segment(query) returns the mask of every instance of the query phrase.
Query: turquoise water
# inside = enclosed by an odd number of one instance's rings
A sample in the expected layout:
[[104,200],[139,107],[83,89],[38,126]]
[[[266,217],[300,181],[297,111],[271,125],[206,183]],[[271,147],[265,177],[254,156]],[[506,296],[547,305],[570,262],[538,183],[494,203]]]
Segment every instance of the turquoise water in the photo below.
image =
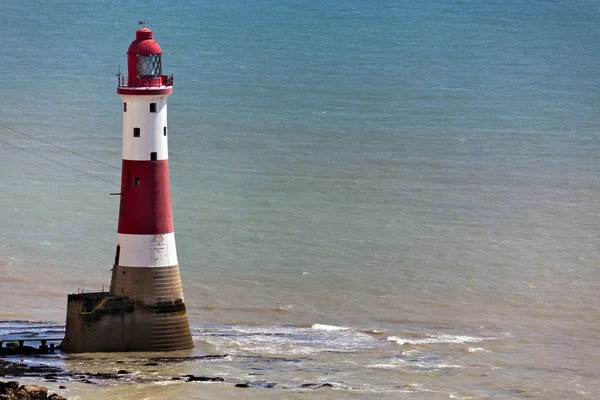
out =
[[[600,131],[598,66],[600,62],[600,4],[593,1],[463,1],[301,2],[263,1],[98,3],[30,1],[0,3],[0,63],[4,71],[0,123],[3,206],[0,210],[0,320],[49,321],[63,325],[67,292],[108,287],[117,223],[116,183],[120,182],[121,116],[115,76],[140,19],[146,18],[162,48],[164,72],[175,75],[175,92],[169,99],[170,162],[176,236],[186,299],[198,348],[234,356],[206,370],[242,381],[262,367],[266,379],[294,389],[307,382],[327,381],[336,385],[335,391],[311,391],[311,398],[398,398],[414,392],[421,398],[491,398],[590,399],[598,397],[599,276],[598,272]],[[185,385],[166,385],[153,397],[143,385],[115,386],[103,384],[119,398],[234,398],[240,394],[230,386],[210,385],[192,394]],[[247,398],[296,398],[293,389],[255,389]],[[250,356],[301,358],[298,364],[248,363]],[[182,369],[199,375],[206,366],[191,362]],[[29,326],[16,324],[0,331],[3,335]],[[70,394],[94,398],[83,386]]]

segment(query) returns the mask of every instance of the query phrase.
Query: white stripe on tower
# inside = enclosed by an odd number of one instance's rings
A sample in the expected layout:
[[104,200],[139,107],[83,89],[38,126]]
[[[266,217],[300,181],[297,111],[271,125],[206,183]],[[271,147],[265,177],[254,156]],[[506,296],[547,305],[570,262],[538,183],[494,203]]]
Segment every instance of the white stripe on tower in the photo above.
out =
[[170,233],[161,235],[134,235],[117,233],[117,242],[121,247],[121,251],[119,265],[131,267],[146,267],[150,266],[159,267],[164,267],[178,265],[174,233]]
[[[123,149],[122,160],[132,160],[149,161],[151,152],[157,152],[157,160],[168,160],[167,114],[167,98],[169,94],[157,96],[145,95],[121,95],[122,98],[127,108],[123,113]],[[155,105],[155,112],[150,112],[150,107],[153,102]],[[134,136],[134,128],[139,129],[139,136]]]

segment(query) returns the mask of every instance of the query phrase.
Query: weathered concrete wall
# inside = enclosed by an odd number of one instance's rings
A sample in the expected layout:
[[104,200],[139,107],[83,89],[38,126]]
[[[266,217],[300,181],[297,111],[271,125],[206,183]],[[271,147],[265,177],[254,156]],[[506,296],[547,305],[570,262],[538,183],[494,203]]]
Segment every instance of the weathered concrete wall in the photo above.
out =
[[183,300],[173,301],[163,301],[148,305],[130,297],[115,296],[108,293],[85,293],[83,294],[71,294],[68,298],[65,338],[61,344],[61,350],[68,352],[108,352],[131,351],[161,351],[176,350],[192,348],[193,344],[188,319]]
[[166,350],[175,350],[191,348],[193,345],[189,323],[184,301],[183,292],[178,265],[161,267],[130,267],[117,265],[113,267],[110,290],[111,295],[124,296],[135,299],[136,304],[135,321],[131,327],[131,331],[129,344],[131,349]]
[[175,266],[159,267],[137,267],[113,266],[110,289],[110,293],[117,296],[126,296],[134,298],[139,302],[150,305],[158,302],[173,301],[177,301],[184,302],[182,286],[180,276],[179,268],[176,264]]
[[72,352],[127,351],[127,327],[132,324],[135,311],[135,302],[130,299],[116,297],[104,292],[93,293],[70,294],[68,298],[65,337],[60,347],[64,351]]

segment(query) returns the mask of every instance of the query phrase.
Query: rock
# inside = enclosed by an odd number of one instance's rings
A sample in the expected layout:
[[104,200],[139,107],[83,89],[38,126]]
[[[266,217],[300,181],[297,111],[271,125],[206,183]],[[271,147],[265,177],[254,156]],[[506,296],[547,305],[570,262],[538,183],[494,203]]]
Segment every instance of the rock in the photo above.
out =
[[119,378],[119,373],[121,374],[128,374],[128,372],[123,370],[116,374],[112,373],[107,373],[97,372],[96,374],[90,375],[96,378],[105,379],[117,379]]
[[0,382],[0,392],[1,394],[5,394],[9,391],[18,389],[19,385],[19,382],[15,381],[10,381],[6,382]]
[[120,370],[116,373],[119,374],[129,374],[131,373],[125,370]]
[[0,400],[68,400],[63,397],[53,394],[48,397],[47,394],[47,388],[35,385],[24,385],[19,387],[19,383],[16,381],[12,381],[8,382],[0,382]]
[[30,396],[28,391],[24,389],[19,389],[12,393],[11,398],[13,400],[31,400],[31,396]]
[[62,389],[66,389],[66,386],[61,385],[57,388]]
[[247,383],[239,383],[235,385],[235,387],[240,388],[247,388],[252,387]]
[[199,356],[177,357],[157,357],[151,358],[148,360],[152,362],[169,363],[177,363],[198,360],[220,359],[228,356],[226,353],[221,355],[209,355]]
[[211,379],[212,378],[201,376],[197,376],[199,377],[193,376],[188,376],[187,382],[198,381],[210,381]]
[[9,399],[14,400],[30,400],[32,399],[29,393],[25,390],[21,388],[20,388],[10,394]]
[[326,383],[319,385],[315,383],[306,383],[299,386],[302,388],[306,388],[313,387],[311,388],[320,387],[324,388],[327,387],[333,387],[333,385],[329,383]]
[[155,362],[148,362],[150,363],[146,363],[145,366],[158,366],[159,364]]
[[59,368],[47,366],[29,366],[25,364],[10,361],[0,360],[0,377],[8,375],[9,376],[17,377],[20,376],[32,376],[50,373],[58,373],[63,371]]
[[35,385],[24,385],[18,390],[23,390],[27,392],[29,394],[29,398],[32,400],[47,400],[47,392],[48,392],[47,388]]
[[47,348],[41,349],[36,348],[31,346],[21,346],[14,342],[10,342],[5,345],[7,346],[0,347],[0,356],[9,355],[25,355],[36,354],[47,353]]
[[220,377],[212,377],[200,376],[188,375],[188,377],[187,382],[198,381],[205,381],[222,382],[225,380],[224,379]]
[[175,381],[179,380],[182,378],[176,377],[174,377],[170,380]]

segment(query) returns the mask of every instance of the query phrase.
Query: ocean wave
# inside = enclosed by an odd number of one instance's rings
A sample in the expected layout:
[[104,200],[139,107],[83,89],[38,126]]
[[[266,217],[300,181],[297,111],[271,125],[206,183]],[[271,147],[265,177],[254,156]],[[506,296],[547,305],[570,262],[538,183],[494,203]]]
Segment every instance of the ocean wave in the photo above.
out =
[[336,326],[332,325],[316,324],[312,324],[311,328],[316,330],[331,331],[349,331],[354,330],[354,329],[350,327]]
[[195,340],[206,342],[214,346],[221,352],[240,355],[249,354],[289,355],[298,356],[327,352],[349,352],[372,348],[381,346],[383,342],[372,335],[364,333],[348,327],[341,327],[330,325],[314,324],[309,326],[245,325],[223,325],[200,327],[194,329],[193,334]]
[[55,326],[61,326],[55,322],[49,321],[41,321],[19,320],[0,320],[0,327],[3,327],[7,325],[12,325],[27,326],[34,325]]
[[422,345],[429,344],[452,343],[458,344],[467,343],[475,343],[480,342],[486,340],[490,340],[493,338],[478,337],[463,335],[455,335],[442,334],[438,335],[428,335],[428,337],[422,338],[403,338],[396,336],[389,336],[386,341],[395,342],[400,345]]
[[331,332],[338,331],[354,331],[366,334],[372,334],[377,335],[385,333],[385,331],[376,329],[361,329],[350,327],[345,326],[341,326],[322,324],[314,324],[309,326],[314,330],[331,331]]
[[55,335],[64,333],[64,325],[59,325],[54,322],[38,321],[29,321],[16,320],[12,321],[0,321],[0,337],[16,336],[29,337],[33,337],[41,335]]

